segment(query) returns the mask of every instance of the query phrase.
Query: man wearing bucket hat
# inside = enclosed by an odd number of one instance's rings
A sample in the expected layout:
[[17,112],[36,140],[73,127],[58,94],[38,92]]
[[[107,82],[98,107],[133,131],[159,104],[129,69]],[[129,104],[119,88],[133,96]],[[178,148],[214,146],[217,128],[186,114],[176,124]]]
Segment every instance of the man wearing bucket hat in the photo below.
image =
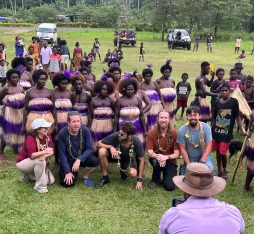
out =
[[212,197],[223,191],[226,185],[226,181],[220,177],[214,176],[212,170],[206,165],[202,163],[189,163],[187,167],[185,176],[175,176],[173,179],[174,183],[183,191],[187,199],[184,203],[169,209],[162,217],[159,228],[159,234],[166,234],[177,233],[188,234],[223,234],[227,233],[234,234],[244,233],[245,226],[243,218],[240,212],[236,207],[220,201]]
[[237,71],[237,75],[236,79],[241,81],[242,84],[244,84],[246,77],[246,75],[242,74],[242,71],[244,68],[242,64],[243,63],[235,63],[234,69]]
[[53,184],[55,180],[54,177],[48,167],[49,158],[54,154],[54,145],[51,137],[48,130],[52,124],[48,122],[41,118],[37,118],[32,123],[32,127],[33,131],[30,135],[26,136],[22,149],[20,153],[17,158],[16,163],[17,168],[20,170],[21,174],[20,180],[23,181],[26,175],[32,180],[36,180],[34,188],[37,192],[42,193],[48,193],[47,184]]

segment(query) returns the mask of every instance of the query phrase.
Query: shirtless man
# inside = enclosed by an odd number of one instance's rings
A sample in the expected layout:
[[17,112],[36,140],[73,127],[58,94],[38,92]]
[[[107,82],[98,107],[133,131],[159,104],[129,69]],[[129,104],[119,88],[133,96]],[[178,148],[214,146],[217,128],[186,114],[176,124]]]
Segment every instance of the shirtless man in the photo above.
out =
[[[201,110],[201,121],[205,122],[209,121],[211,117],[210,114],[210,108],[206,99],[206,96],[218,96],[218,94],[216,93],[209,92],[206,87],[211,87],[212,84],[214,79],[215,73],[211,71],[210,70],[210,64],[207,62],[202,62],[201,65],[201,72],[200,76],[197,77],[195,81],[195,86],[196,90],[195,99],[199,101],[197,102],[200,104],[196,104],[194,105],[199,105]],[[210,72],[211,77],[210,81],[207,77],[207,76]]]
[[87,68],[88,72],[87,77],[87,85],[92,88],[93,88],[94,84],[96,80],[96,76],[92,73],[92,63],[89,61],[82,61],[81,64],[82,69],[83,67]]

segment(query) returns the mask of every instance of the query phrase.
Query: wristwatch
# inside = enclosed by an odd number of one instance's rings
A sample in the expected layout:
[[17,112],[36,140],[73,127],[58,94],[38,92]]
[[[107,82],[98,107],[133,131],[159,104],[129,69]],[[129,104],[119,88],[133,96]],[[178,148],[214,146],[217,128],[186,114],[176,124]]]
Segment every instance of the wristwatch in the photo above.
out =
[[142,178],[137,178],[137,182],[142,182]]

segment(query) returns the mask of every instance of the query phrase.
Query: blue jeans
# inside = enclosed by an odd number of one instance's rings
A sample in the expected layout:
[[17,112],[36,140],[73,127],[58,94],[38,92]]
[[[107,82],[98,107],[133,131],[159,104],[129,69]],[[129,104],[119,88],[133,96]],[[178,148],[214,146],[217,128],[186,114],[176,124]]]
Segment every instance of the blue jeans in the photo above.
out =
[[[210,167],[213,172],[215,171],[215,166],[211,155],[210,154],[207,158],[207,160],[205,162],[206,165]],[[180,169],[179,174],[181,175],[185,175],[186,169],[186,164],[184,164],[180,166]],[[190,160],[190,162],[199,162],[199,160]]]

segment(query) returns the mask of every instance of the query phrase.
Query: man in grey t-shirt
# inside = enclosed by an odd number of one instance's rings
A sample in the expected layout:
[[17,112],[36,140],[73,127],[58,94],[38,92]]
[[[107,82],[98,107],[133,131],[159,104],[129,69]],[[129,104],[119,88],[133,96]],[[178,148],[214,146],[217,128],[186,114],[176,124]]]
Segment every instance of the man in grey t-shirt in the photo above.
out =
[[177,142],[179,145],[180,149],[184,162],[184,166],[180,172],[181,174],[185,174],[185,170],[186,166],[191,162],[201,162],[207,164],[214,172],[214,164],[212,158],[210,154],[212,146],[212,136],[211,129],[209,125],[203,122],[199,121],[201,116],[200,115],[200,111],[199,107],[195,106],[188,107],[186,112],[188,123],[184,125],[179,129],[177,138]]

